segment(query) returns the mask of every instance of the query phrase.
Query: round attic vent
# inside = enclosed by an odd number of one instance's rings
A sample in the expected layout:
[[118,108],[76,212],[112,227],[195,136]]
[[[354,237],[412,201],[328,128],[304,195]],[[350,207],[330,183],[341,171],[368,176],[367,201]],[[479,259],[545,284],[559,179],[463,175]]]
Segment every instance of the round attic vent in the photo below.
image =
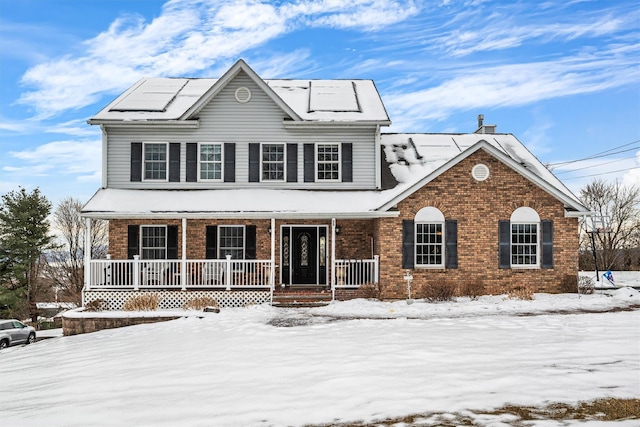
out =
[[251,92],[249,88],[245,87],[238,87],[235,92],[235,96],[236,100],[240,103],[248,103],[251,98]]
[[482,164],[476,164],[472,169],[472,175],[474,179],[478,181],[482,181],[486,180],[489,176],[489,169],[486,165]]

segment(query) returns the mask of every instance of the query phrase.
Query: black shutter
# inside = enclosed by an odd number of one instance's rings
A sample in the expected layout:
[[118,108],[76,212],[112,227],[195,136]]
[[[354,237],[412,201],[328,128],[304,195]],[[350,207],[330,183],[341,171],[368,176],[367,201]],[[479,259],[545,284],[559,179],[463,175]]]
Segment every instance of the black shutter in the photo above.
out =
[[168,225],[167,228],[167,259],[178,259],[178,226],[174,225]]
[[499,241],[499,268],[511,268],[511,246],[510,242],[511,238],[511,228],[510,221],[504,220],[500,220],[499,223],[498,237]]
[[235,182],[235,177],[236,147],[236,143],[224,143],[224,182]]
[[180,143],[169,143],[169,182],[180,182]]
[[260,182],[260,143],[249,143],[249,182]]
[[542,252],[541,267],[546,269],[549,268],[553,268],[553,221],[548,220],[541,221],[542,235]]
[[304,160],[303,158],[304,166],[304,182],[315,182],[315,144],[304,144]]
[[296,143],[287,144],[287,163],[286,178],[287,182],[297,182],[297,150],[298,148]]
[[352,148],[353,143],[342,143],[342,182],[353,182],[353,171]]
[[142,142],[131,142],[131,160],[130,181],[134,182],[138,182],[142,181]]
[[414,220],[403,220],[402,225],[402,268],[408,269],[413,268],[415,264],[414,260],[415,256],[414,255],[415,251],[414,246]]
[[186,182],[197,182],[198,166],[198,143],[186,143]]
[[445,268],[453,269],[458,268],[457,228],[457,220],[446,220],[445,223]]
[[247,225],[245,229],[245,259],[253,260],[256,259],[256,225]]
[[217,259],[217,226],[206,226],[206,241],[205,245],[206,249],[206,253],[205,258],[208,259]]
[[139,225],[128,225],[128,241],[127,248],[128,256],[127,254],[128,259],[133,259],[135,255],[139,255]]

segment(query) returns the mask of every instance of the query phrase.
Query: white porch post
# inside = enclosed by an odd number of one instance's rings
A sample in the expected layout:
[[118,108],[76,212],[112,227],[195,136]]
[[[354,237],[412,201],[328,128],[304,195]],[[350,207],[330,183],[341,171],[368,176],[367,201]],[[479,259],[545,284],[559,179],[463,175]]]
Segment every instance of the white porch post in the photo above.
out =
[[84,288],[88,291],[91,287],[91,237],[91,218],[85,218],[84,255]]
[[271,289],[274,290],[275,276],[275,241],[276,231],[275,224],[276,226],[275,218],[271,218],[271,265],[269,277],[269,284]]
[[181,287],[184,292],[186,289],[186,280],[187,276],[186,271],[186,259],[187,254],[186,250],[187,238],[187,219],[182,217],[182,255],[181,260],[180,279]]
[[331,280],[332,300],[335,300],[335,272],[336,274],[335,267],[335,255],[336,243],[335,245],[336,237],[336,219],[332,217],[331,222]]

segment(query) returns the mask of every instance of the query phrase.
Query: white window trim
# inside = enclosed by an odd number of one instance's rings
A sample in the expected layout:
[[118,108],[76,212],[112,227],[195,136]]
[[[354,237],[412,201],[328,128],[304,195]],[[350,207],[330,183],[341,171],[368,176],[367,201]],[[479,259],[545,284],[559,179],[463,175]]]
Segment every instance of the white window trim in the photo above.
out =
[[[259,151],[260,177],[260,182],[286,182],[287,172],[287,144],[282,142],[261,142]],[[279,145],[283,147],[283,179],[263,179],[263,145]]]
[[[515,221],[510,221],[510,240],[511,238],[510,247],[511,267],[515,269],[540,269],[541,249],[541,222]],[[536,264],[518,264],[513,262],[513,250],[514,244],[512,241],[513,225],[536,225]],[[523,243],[516,246],[525,246]],[[526,244],[529,246],[533,246],[532,244]]]
[[[510,255],[511,267],[515,269],[540,269],[541,255],[541,223],[539,215],[533,208],[524,206],[516,209],[512,214],[510,220],[510,228],[509,232],[510,244]],[[512,242],[513,225],[536,225],[536,264],[519,264],[513,263],[513,248],[514,244]]]
[[[142,181],[153,182],[169,182],[169,159],[170,155],[169,150],[169,142],[150,142],[143,142],[142,153]],[[165,179],[156,179],[146,178],[146,145],[165,145],[165,151],[166,155],[165,164]]]
[[[415,221],[414,226],[414,264],[416,268],[425,269],[441,269],[445,268],[445,221]],[[418,237],[418,225],[430,225],[432,224],[441,226],[442,237],[440,245],[441,251],[441,263],[437,264],[422,264],[418,263],[418,249],[417,251],[419,245],[417,235]]]
[[[220,142],[199,142],[197,148],[197,178],[198,182],[224,182],[224,143]],[[201,179],[201,145],[219,145],[221,149],[221,179]],[[214,162],[206,162],[209,163],[216,163]]]
[[[139,241],[140,255],[141,259],[147,259],[142,257],[145,248],[143,245],[143,240],[144,234],[143,229],[148,228],[164,228],[164,234],[165,244],[164,248],[165,254],[165,259],[167,259],[168,242],[168,238],[167,225],[157,224],[144,224],[140,226]],[[155,247],[152,249],[160,249]]]
[[[342,142],[315,142],[315,154],[314,158],[315,166],[315,182],[342,182]],[[338,177],[335,179],[321,179],[318,177],[319,171],[319,145],[334,145],[338,147],[338,158],[337,162],[338,166]],[[322,163],[328,163],[327,161]]]
[[246,225],[232,224],[226,224],[222,225],[218,225],[217,236],[217,255],[219,259],[224,259],[219,257],[222,251],[221,240],[222,236],[220,235],[222,234],[220,230],[223,228],[242,228],[242,251],[243,255],[242,260],[246,259]]

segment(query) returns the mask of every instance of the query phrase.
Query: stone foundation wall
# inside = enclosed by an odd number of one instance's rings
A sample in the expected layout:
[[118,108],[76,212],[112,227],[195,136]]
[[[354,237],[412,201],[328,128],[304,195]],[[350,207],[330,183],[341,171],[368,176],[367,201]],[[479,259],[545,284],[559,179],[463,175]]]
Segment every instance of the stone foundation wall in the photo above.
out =
[[[63,316],[62,321],[63,335],[68,336],[94,332],[101,330],[141,324],[155,323],[165,321],[174,320],[180,317],[175,316],[163,316],[160,315],[151,317],[130,317],[122,318],[102,317],[67,317]],[[97,316],[100,314],[96,313]]]

